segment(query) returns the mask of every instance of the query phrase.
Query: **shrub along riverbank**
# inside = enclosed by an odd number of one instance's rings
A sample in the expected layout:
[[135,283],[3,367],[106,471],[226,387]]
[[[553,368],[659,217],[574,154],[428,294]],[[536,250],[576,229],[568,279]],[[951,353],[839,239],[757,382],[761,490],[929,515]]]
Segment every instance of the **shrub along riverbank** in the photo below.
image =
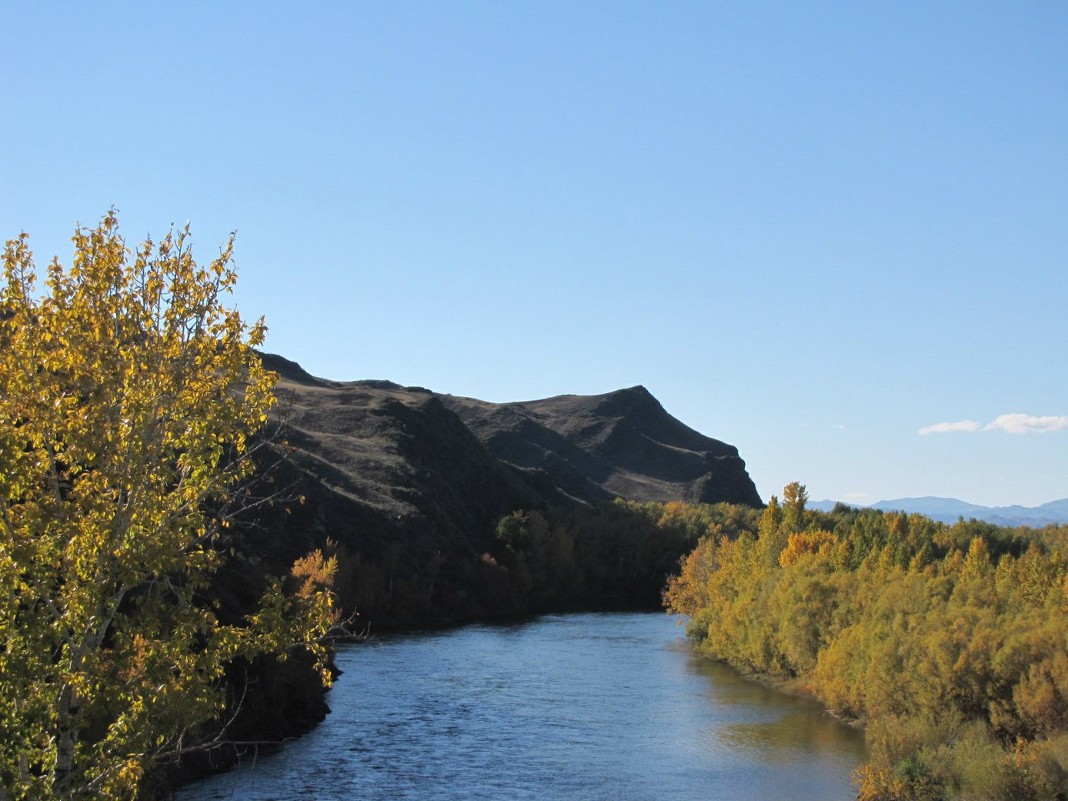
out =
[[670,581],[663,597],[668,609],[691,616],[688,632],[700,652],[754,673],[786,680],[822,701],[831,711],[865,725],[870,760],[856,775],[862,801],[909,799],[1047,799],[1068,797],[1068,526],[1012,530],[970,520],[947,526],[922,516],[838,507],[830,513],[807,511],[804,486],[787,486],[782,506],[774,497],[756,523],[721,506],[693,511],[705,517],[707,532]]

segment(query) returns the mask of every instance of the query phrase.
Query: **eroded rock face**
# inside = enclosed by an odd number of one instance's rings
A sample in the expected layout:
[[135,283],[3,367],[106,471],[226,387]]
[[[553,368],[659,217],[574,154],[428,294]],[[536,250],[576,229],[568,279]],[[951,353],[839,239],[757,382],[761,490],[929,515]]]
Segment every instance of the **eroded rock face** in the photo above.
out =
[[313,377],[291,361],[265,354],[266,365],[281,376],[275,391],[280,401],[274,421],[291,447],[285,462],[274,469],[274,482],[305,502],[288,505],[287,511],[260,516],[252,548],[273,572],[286,571],[293,560],[332,540],[343,553],[339,595],[346,608],[364,610],[380,625],[426,624],[484,617],[492,613],[477,596],[484,566],[471,567],[483,554],[494,553],[496,522],[517,509],[559,509],[622,498],[640,501],[730,502],[758,507],[762,503],[735,447],[698,433],[671,416],[643,386],[595,396],[568,395],[533,401],[497,404],[378,381],[335,382]]
[[446,396],[443,402],[455,411],[497,459],[521,469],[543,471],[561,491],[585,501],[614,496],[643,501],[729,502],[757,506],[762,504],[736,448],[698,433],[671,416],[644,387],[638,386],[598,396],[560,396],[542,400],[495,405],[471,399]]
[[[405,515],[419,511],[411,492],[433,498],[465,492],[465,481],[475,480],[481,495],[510,495],[525,501],[556,502],[561,495],[586,502],[617,497],[646,501],[730,502],[758,506],[762,503],[736,448],[695,431],[668,414],[648,390],[640,386],[595,396],[566,395],[540,400],[498,404],[379,381],[333,382],[312,377],[293,362],[269,354],[264,360],[282,376],[276,391],[281,399],[280,414],[292,429],[289,439],[305,457],[301,466],[331,489],[394,515]],[[435,485],[442,477],[450,487]]]

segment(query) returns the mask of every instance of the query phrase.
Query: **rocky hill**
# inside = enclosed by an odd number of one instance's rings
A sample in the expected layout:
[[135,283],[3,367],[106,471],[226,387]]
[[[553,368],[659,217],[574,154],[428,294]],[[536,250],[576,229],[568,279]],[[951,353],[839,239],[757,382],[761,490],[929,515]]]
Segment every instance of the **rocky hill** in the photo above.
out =
[[597,396],[563,396],[537,401],[497,404],[378,381],[335,382],[311,376],[298,365],[279,356],[264,355],[266,364],[280,375],[276,420],[291,448],[287,461],[276,470],[276,483],[305,501],[259,522],[274,534],[258,536],[258,551],[278,568],[331,539],[343,556],[342,599],[347,605],[389,623],[432,618],[458,619],[486,616],[485,601],[478,599],[478,559],[494,550],[496,521],[518,509],[537,510],[584,507],[618,497],[644,501],[730,502],[758,506],[761,500],[735,448],[696,432],[669,415],[649,392],[640,386]]
[[696,503],[731,502],[757,506],[762,504],[736,448],[696,432],[668,414],[646,388],[638,386],[596,396],[564,395],[543,400],[497,404],[461,397],[443,396],[444,404],[455,412],[496,458],[529,474],[544,476],[559,491],[580,501],[619,497],[643,501],[681,500]]

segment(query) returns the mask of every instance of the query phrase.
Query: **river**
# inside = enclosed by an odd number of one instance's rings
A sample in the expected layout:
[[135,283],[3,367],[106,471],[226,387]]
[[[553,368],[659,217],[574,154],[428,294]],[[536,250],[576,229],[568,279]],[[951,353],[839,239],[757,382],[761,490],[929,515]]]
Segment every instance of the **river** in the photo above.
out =
[[333,711],[316,730],[273,755],[191,785],[177,794],[179,800],[281,801],[285,799],[368,801],[407,799],[423,801],[778,801],[849,801],[856,797],[848,777],[864,756],[863,735],[838,722],[808,700],[785,695],[740,677],[730,668],[694,656],[675,619],[661,613],[552,615],[509,626],[474,625],[450,631],[387,637],[339,648],[336,661],[343,673],[327,697]]

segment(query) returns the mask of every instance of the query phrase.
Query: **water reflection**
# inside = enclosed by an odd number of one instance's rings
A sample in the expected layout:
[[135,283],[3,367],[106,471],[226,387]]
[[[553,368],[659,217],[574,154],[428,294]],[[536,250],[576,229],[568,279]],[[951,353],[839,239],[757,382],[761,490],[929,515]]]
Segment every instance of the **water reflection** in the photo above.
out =
[[732,708],[731,721],[722,723],[714,732],[714,737],[732,749],[750,752],[755,758],[774,764],[797,764],[823,752],[840,752],[861,761],[865,754],[863,735],[857,730],[843,730],[843,723],[827,713],[815,702],[809,699],[788,695],[745,677],[725,664],[701,658],[691,653],[688,658],[687,669],[709,681],[709,702]]

